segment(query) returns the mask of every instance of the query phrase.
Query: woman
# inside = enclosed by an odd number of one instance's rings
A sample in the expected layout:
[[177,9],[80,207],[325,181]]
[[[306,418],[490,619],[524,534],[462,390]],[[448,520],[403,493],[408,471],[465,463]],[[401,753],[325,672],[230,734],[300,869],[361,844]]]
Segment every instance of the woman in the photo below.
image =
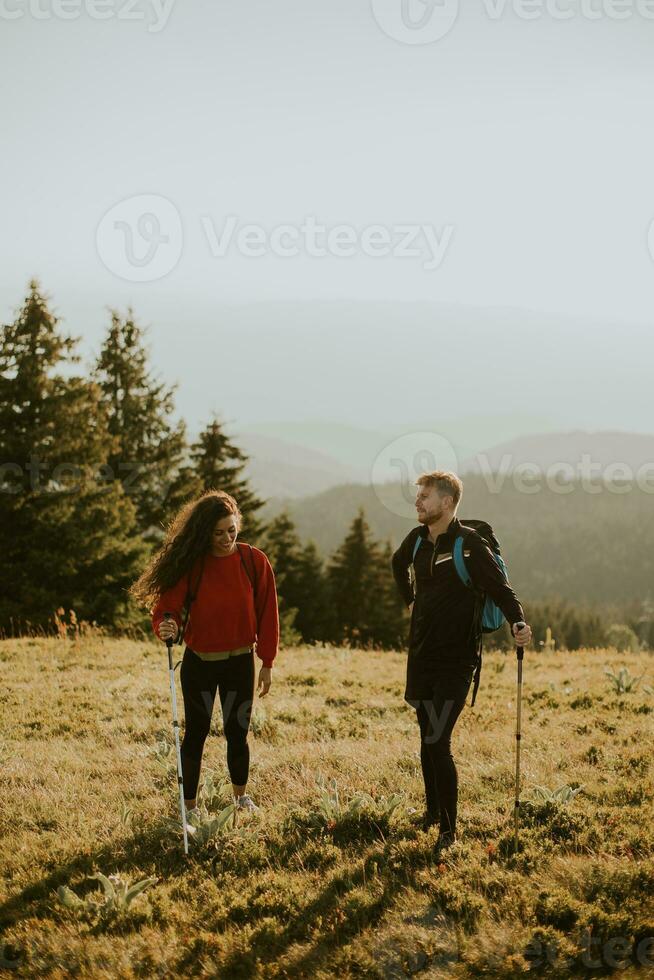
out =
[[183,609],[188,609],[188,624],[182,636],[186,643],[180,674],[185,712],[185,732],[181,747],[184,793],[188,816],[197,815],[197,794],[204,743],[209,733],[214,699],[218,690],[223,714],[223,727],[227,745],[227,762],[237,807],[254,812],[258,808],[246,792],[249,769],[248,734],[254,690],[254,643],[261,663],[257,688],[261,698],[269,692],[272,678],[272,666],[278,650],[279,622],[274,572],[265,554],[256,548],[236,542],[242,519],[236,500],[224,491],[210,490],[183,506],[168,528],[164,543],[130,592],[150,609],[153,628],[161,640],[176,639],[183,628]]

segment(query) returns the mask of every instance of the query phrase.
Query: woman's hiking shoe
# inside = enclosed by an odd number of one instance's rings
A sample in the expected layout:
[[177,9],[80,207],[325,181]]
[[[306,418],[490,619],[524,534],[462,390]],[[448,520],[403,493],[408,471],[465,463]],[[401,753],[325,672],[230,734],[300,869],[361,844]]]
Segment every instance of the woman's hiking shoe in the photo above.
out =
[[256,812],[260,809],[253,801],[249,795],[245,794],[238,797],[235,801],[238,810],[244,810],[252,813]]

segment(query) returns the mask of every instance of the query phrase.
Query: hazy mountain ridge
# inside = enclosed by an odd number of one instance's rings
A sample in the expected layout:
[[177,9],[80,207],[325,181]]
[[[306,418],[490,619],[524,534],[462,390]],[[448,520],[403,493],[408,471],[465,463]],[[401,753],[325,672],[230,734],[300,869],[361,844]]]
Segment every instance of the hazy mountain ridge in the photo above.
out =
[[[428,302],[325,300],[264,302],[241,305],[210,304],[185,315],[185,329],[181,332],[169,309],[147,315],[166,339],[158,358],[158,368],[181,382],[178,407],[193,428],[201,426],[211,407],[228,414],[244,430],[282,420],[301,428],[310,418],[396,436],[397,419],[414,431],[431,429],[464,448],[465,456],[530,432],[578,429],[645,431],[651,426],[650,368],[654,339],[650,326],[594,316],[581,317],[523,309]],[[197,358],[197,349],[205,349],[208,329],[220,324],[220,337],[228,337],[233,362],[247,364],[247,386],[240,372],[226,373],[217,392],[214,357]],[[282,425],[275,434],[268,428],[261,434],[276,435],[334,455],[335,448],[317,441],[308,443],[299,431],[285,431]]]
[[[635,477],[642,467],[654,466],[654,435],[613,431],[544,432],[521,435],[472,454],[464,453],[460,443],[450,442],[451,452],[437,427],[412,428],[400,425],[385,433],[325,422],[300,424],[268,423],[251,429],[246,427],[234,434],[235,441],[251,457],[248,472],[257,491],[267,499],[283,497],[301,498],[347,483],[372,484],[375,459],[390,446],[396,446],[400,456],[408,453],[407,466],[411,461],[410,434],[423,432],[434,435],[436,450],[442,444],[445,450],[442,461],[433,456],[437,465],[452,468],[454,459],[460,462],[454,467],[459,474],[495,472],[510,473],[518,466],[528,464],[543,473],[565,469],[571,478],[598,478],[600,473],[611,479],[620,478],[619,464]],[[474,438],[470,431],[466,438]],[[288,437],[294,433],[296,441]]]
[[[522,493],[509,476],[496,491],[490,488],[483,477],[471,474],[466,480],[459,517],[487,519],[497,532],[516,592],[526,600],[562,597],[578,602],[607,603],[654,599],[654,495],[637,488],[626,494],[603,488],[597,495],[586,492],[578,482],[569,494],[550,489],[544,481],[537,493]],[[263,514],[265,519],[287,509],[302,540],[314,539],[325,558],[339,546],[359,508],[363,507],[374,538],[391,541],[395,548],[416,522],[410,514],[405,488],[397,486],[396,503],[404,517],[383,505],[372,486],[344,485],[301,500],[270,501]]]
[[355,469],[324,453],[282,440],[246,431],[234,434],[234,441],[250,458],[245,472],[257,491],[268,497],[299,497],[323,491],[336,484],[356,480],[359,475]]
[[525,435],[492,447],[465,460],[461,472],[512,472],[517,465],[530,464],[537,467],[543,472],[571,466],[578,475],[586,456],[586,466],[595,467],[587,472],[598,477],[600,470],[605,471],[610,467],[608,477],[621,478],[617,467],[626,466],[635,474],[641,467],[652,466],[654,473],[654,435],[615,431],[591,432],[578,430],[564,433],[545,433]]

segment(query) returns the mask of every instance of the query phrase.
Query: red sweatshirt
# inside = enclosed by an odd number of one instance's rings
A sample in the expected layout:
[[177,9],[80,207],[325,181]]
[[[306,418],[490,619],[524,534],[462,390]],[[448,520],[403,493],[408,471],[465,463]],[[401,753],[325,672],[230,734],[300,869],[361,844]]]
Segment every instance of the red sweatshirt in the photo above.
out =
[[[205,557],[204,568],[198,592],[192,604],[184,639],[191,649],[200,653],[219,652],[237,649],[257,642],[257,654],[265,667],[271,667],[277,653],[279,638],[279,624],[276,588],[273,570],[266,555],[256,548],[241,544],[242,560],[237,551],[225,557],[216,557],[209,553]],[[162,594],[152,613],[152,624],[156,636],[165,611],[172,613],[179,630],[182,624],[182,610],[188,587],[189,575],[184,575],[173,587]],[[200,564],[199,558],[191,570],[191,583],[196,585]],[[252,575],[252,563],[255,567],[256,598],[248,574]]]

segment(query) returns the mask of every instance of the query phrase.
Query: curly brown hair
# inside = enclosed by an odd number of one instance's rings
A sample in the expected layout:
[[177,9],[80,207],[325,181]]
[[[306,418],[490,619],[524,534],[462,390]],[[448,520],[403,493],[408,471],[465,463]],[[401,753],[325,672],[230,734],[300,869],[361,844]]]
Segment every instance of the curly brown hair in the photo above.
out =
[[140,604],[151,610],[164,592],[171,588],[192,569],[196,561],[211,549],[212,535],[217,520],[234,514],[240,529],[242,516],[235,499],[229,493],[211,488],[204,492],[201,496],[186,503],[168,525],[164,541],[136,582],[131,585],[127,592]]

